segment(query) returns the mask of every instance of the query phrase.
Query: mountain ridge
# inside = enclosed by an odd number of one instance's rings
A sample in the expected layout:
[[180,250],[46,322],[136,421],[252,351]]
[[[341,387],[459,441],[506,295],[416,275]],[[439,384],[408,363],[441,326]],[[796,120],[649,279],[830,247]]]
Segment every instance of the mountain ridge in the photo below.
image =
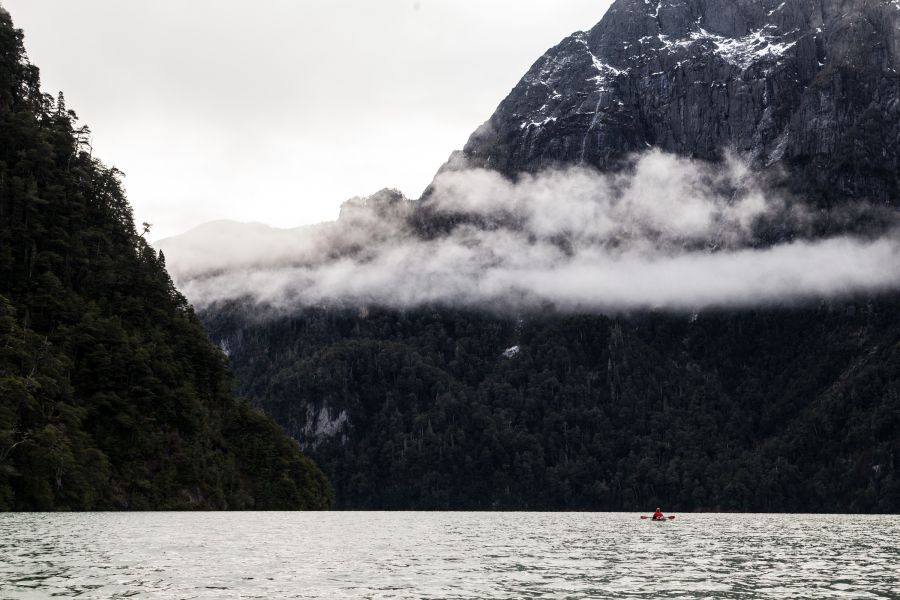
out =
[[[200,314],[214,340],[227,346],[243,392],[270,413],[317,458],[336,483],[339,507],[362,509],[446,509],[633,510],[649,502],[684,510],[892,512],[900,508],[900,326],[897,292],[851,294],[792,305],[755,305],[740,310],[583,312],[511,311],[495,304],[480,310],[449,305],[351,306],[293,305],[262,319],[252,298],[235,298],[205,305]],[[891,229],[866,221],[868,206],[896,218],[900,91],[894,67],[898,56],[897,3],[871,0],[824,1],[618,0],[595,28],[569,37],[540,58],[487,121],[438,173],[474,171],[496,191],[516,184],[486,175],[483,169],[519,183],[540,172],[576,164],[614,173],[651,147],[707,163],[720,163],[729,149],[748,157],[754,177],[775,176],[786,196],[804,199],[813,215],[849,209],[845,222],[822,222],[803,235],[813,239],[855,230],[894,239]],[[462,231],[503,238],[518,226],[517,217],[497,221],[475,214],[434,212],[430,190],[412,214],[412,235],[431,241]],[[763,246],[795,239],[789,229],[753,240]],[[676,159],[667,174],[688,168]],[[726,203],[739,199],[726,184]],[[572,241],[560,235],[563,255]]]

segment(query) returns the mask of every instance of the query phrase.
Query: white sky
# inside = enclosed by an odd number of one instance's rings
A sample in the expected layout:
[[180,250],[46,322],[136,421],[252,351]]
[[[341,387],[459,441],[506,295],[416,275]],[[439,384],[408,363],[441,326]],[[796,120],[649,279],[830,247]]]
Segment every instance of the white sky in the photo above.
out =
[[612,0],[259,0],[249,3],[215,0],[0,0],[26,34],[26,47],[32,62],[41,68],[45,92],[65,91],[68,106],[93,130],[94,154],[126,172],[125,181],[137,221],[154,223],[153,239],[174,235],[206,221],[224,219],[261,222],[282,227],[335,219],[341,201],[393,186],[416,198],[452,150],[459,149],[543,51],[574,31],[590,28],[600,19]]

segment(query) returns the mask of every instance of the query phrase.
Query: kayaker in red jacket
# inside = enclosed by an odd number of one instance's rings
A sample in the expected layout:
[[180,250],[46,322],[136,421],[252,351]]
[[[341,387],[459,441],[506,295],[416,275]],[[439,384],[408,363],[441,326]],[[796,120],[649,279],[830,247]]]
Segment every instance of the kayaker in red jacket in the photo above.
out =
[[658,507],[652,517],[653,520],[664,520],[665,518],[663,514],[660,509]]

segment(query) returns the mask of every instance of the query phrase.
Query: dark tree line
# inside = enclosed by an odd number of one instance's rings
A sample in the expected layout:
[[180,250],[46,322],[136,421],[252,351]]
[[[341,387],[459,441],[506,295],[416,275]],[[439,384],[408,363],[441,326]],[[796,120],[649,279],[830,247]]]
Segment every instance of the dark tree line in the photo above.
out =
[[[303,442],[334,483],[339,507],[359,509],[561,509],[634,510],[660,505],[677,510],[896,512],[900,505],[900,302],[896,296],[815,306],[687,316],[652,314],[624,317],[524,315],[522,321],[445,308],[401,311],[308,310],[295,316],[260,320],[239,303],[215,307],[202,315],[214,339],[227,342],[241,390]],[[305,427],[311,415],[327,405],[333,416],[346,409],[350,422],[343,434],[313,437]],[[519,345],[519,353],[507,358],[505,350]]]
[[77,125],[75,113],[67,109],[61,94],[57,99],[41,93],[38,69],[29,63],[24,52],[22,31],[14,29],[9,15],[0,8],[0,510],[244,508],[326,508],[334,495],[322,473],[268,417],[231,394],[232,382],[224,356],[208,340],[195,315],[166,272],[164,257],[149,246],[136,227],[117,172],[91,156],[87,144],[88,130]]

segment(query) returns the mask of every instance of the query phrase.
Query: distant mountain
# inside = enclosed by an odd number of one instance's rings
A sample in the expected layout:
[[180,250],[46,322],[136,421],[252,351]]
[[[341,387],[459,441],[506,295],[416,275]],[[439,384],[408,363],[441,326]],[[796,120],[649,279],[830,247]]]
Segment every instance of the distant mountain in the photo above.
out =
[[[203,224],[179,235],[159,240],[153,245],[165,253],[178,256],[178,261],[169,267],[173,277],[190,278],[227,269],[256,267],[263,261],[294,260],[310,244],[310,240],[320,232],[316,226],[299,227],[294,229],[281,229],[258,223],[250,223],[222,220]],[[259,248],[259,254],[247,254],[247,247]],[[323,224],[322,228],[328,228],[330,224]]]
[[[339,506],[347,508],[558,509],[633,509],[652,505],[713,510],[896,512],[900,507],[900,300],[895,292],[850,294],[803,303],[761,304],[745,309],[570,311],[534,303],[516,311],[501,303],[455,308],[452,301],[394,306],[289,302],[267,307],[252,296],[212,291],[199,312],[213,340],[228,351],[241,391],[269,413],[318,460],[335,484]],[[752,175],[790,198],[802,197],[805,212],[798,226],[779,213],[742,243],[757,247],[843,232],[896,239],[900,129],[900,4],[891,0],[617,0],[595,28],[571,36],[543,56],[441,172],[490,169],[514,181],[530,181],[525,174],[586,164],[612,175],[609,187],[619,185],[616,175],[633,171],[635,154],[653,148],[717,165],[732,151],[748,161]],[[339,276],[348,256],[366,265],[369,232],[437,242],[462,232],[505,240],[518,226],[514,212],[493,220],[461,209],[455,214],[436,209],[433,187],[399,219],[383,219],[363,201],[358,208],[373,226],[353,244],[318,246],[339,249],[324,258]],[[626,244],[630,231],[616,231],[606,246]],[[692,240],[714,257],[719,241]],[[565,236],[555,241],[561,254],[574,252]],[[237,270],[231,281],[259,274]],[[732,183],[719,181],[729,199]]]
[[396,190],[384,189],[368,197],[351,198],[343,204],[337,221],[286,229],[275,228],[259,223],[244,223],[224,220],[206,223],[184,233],[157,241],[154,245],[165,253],[179,257],[170,267],[174,277],[186,280],[208,277],[224,271],[316,264],[332,258],[354,252],[363,244],[374,244],[388,239],[393,231],[379,231],[378,222],[387,219],[404,219],[412,210],[412,203]]
[[76,115],[66,108],[62,94],[56,99],[41,93],[38,69],[27,61],[21,31],[14,29],[9,14],[0,8],[0,510],[326,509],[333,504],[333,490],[325,477],[271,419],[232,394],[233,383],[224,355],[210,343],[192,309],[170,280],[163,255],[150,247],[136,228],[116,170],[92,158],[87,145],[89,130],[76,125]]

